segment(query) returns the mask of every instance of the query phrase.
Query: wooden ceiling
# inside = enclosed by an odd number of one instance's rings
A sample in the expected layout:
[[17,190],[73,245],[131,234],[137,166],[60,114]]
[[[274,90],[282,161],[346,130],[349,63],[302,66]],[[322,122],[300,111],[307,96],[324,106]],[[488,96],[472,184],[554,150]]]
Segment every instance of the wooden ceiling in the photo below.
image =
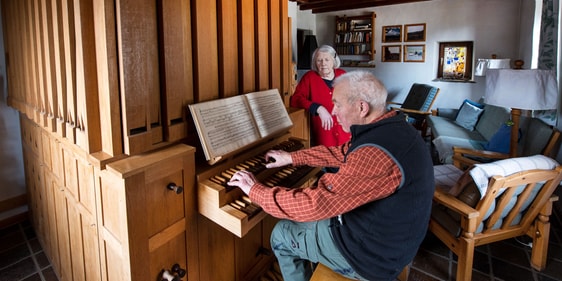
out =
[[338,11],[345,10],[365,8],[375,7],[409,3],[427,1],[432,1],[430,0],[288,0],[292,2],[297,2],[298,6],[300,10],[311,10],[312,13],[321,13]]

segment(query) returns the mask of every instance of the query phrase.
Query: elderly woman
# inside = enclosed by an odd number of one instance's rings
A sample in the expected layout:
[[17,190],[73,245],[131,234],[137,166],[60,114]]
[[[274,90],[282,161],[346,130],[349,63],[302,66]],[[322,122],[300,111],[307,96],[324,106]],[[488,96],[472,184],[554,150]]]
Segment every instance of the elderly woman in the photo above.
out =
[[323,45],[316,49],[313,54],[311,66],[312,70],[305,73],[299,82],[289,104],[293,107],[306,109],[311,114],[311,122],[312,144],[317,145],[334,146],[343,144],[350,139],[350,134],[343,131],[341,125],[337,123],[335,117],[331,115],[333,107],[332,96],[333,87],[332,82],[335,78],[345,73],[344,69],[338,69],[341,63],[334,48],[328,45]]

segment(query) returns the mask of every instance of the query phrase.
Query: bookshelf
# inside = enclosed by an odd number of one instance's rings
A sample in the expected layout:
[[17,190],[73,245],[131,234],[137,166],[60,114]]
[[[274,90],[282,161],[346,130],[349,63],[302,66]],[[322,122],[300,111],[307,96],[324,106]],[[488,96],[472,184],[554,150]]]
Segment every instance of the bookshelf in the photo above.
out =
[[374,12],[367,15],[359,16],[352,16],[348,17],[344,15],[343,17],[336,16],[336,28],[335,32],[334,45],[342,61],[342,66],[347,67],[374,67],[373,61],[375,56],[374,41],[374,32],[376,15]]

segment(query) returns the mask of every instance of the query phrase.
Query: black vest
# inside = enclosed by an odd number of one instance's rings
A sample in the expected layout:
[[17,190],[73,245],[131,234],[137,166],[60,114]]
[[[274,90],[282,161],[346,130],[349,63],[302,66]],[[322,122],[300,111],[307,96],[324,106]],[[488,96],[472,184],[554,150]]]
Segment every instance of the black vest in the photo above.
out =
[[357,273],[363,277],[372,280],[393,280],[402,271],[403,267],[412,261],[426,233],[429,221],[432,201],[435,186],[434,181],[433,166],[429,149],[420,135],[411,125],[406,122],[404,114],[400,113],[398,115],[375,123],[351,127],[352,139],[348,155],[363,146],[372,146],[382,149],[393,158],[402,171],[403,177],[399,189],[388,197],[366,204],[342,215],[331,219],[331,230],[335,241],[343,255]]

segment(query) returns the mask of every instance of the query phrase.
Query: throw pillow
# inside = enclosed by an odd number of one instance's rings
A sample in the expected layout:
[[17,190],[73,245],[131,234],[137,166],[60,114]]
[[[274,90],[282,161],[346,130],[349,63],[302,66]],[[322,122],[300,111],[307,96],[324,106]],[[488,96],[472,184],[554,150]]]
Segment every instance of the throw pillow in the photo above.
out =
[[469,100],[465,100],[461,106],[454,122],[468,130],[473,131],[476,124],[480,115],[482,114],[483,110],[483,106],[475,102]]
[[509,153],[510,147],[511,126],[504,123],[492,137],[489,142],[484,145],[484,149],[490,151],[498,152],[503,153]]

